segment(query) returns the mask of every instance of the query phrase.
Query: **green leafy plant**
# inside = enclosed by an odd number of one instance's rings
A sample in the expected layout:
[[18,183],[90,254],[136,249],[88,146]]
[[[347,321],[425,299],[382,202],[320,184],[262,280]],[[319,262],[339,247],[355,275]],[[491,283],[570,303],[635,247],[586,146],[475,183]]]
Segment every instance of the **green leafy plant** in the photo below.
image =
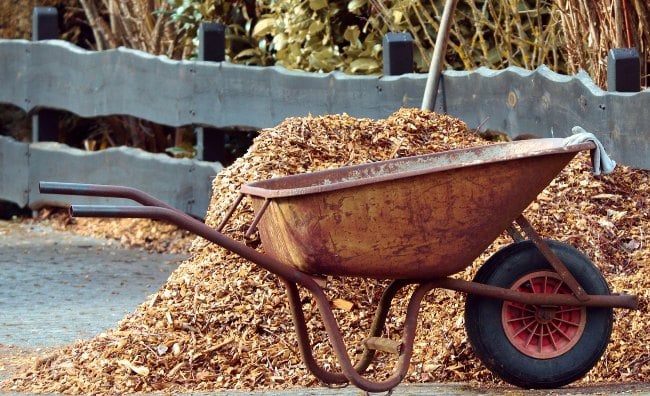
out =
[[[253,8],[250,1],[230,2],[227,8],[220,2],[172,0],[173,20],[184,34],[194,37],[201,20],[223,20],[228,28],[228,55],[231,62],[262,65],[280,65],[287,68],[316,72],[342,71],[353,74],[380,74],[382,69],[382,39],[387,32],[408,32],[413,36],[415,47],[415,71],[427,72],[434,45],[444,4],[443,0],[416,1],[412,0],[383,1],[377,0],[310,0],[256,1]],[[560,21],[556,8],[551,1],[535,0],[513,0],[507,1],[469,0],[460,2],[454,18],[447,58],[448,66],[457,69],[471,69],[481,66],[500,68],[512,65],[531,68],[544,64],[559,72],[565,71]]]

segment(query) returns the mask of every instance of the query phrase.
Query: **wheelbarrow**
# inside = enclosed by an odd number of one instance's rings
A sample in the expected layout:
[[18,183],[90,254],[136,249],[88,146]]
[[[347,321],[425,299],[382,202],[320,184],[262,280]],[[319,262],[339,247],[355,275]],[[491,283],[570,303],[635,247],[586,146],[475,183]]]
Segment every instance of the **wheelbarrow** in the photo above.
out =
[[[397,159],[257,181],[242,186],[239,196],[217,230],[137,189],[107,185],[40,182],[40,192],[47,193],[127,198],[143,204],[132,206],[71,205],[71,216],[146,218],[168,221],[236,253],[278,276],[285,286],[304,364],[322,382],[333,385],[350,383],[370,393],[394,389],[407,374],[412,354],[419,310],[424,296],[436,287],[467,293],[464,315],[467,336],[477,356],[491,371],[509,383],[526,388],[555,388],[582,378],[597,362],[608,344],[613,321],[612,308],[636,309],[638,304],[635,295],[611,293],[600,271],[586,256],[567,244],[541,238],[521,213],[579,151],[597,149],[594,141],[566,145],[565,140],[552,138],[503,143]],[[377,305],[374,319],[357,362],[350,357],[324,288],[326,276],[357,277],[391,280]],[[340,367],[333,370],[320,365],[313,355],[299,293],[299,286],[308,290],[314,298]],[[259,230],[263,253],[221,232],[244,196],[250,198],[256,214],[247,234]],[[381,335],[392,303],[398,291],[412,284],[400,340]],[[515,240],[485,261],[471,282],[451,276],[467,268],[505,230]],[[391,375],[383,380],[370,379],[365,373],[379,351],[396,355],[397,362]]]

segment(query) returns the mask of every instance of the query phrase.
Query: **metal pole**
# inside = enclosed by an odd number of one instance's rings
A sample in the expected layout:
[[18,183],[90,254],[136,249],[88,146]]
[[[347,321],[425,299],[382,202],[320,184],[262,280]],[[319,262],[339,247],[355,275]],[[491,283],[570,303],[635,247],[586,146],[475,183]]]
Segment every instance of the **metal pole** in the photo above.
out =
[[452,17],[457,4],[459,0],[447,0],[445,4],[433,54],[426,86],[421,109],[424,110],[432,110],[435,104],[440,76],[442,72],[442,68],[444,63],[444,57],[446,50]]

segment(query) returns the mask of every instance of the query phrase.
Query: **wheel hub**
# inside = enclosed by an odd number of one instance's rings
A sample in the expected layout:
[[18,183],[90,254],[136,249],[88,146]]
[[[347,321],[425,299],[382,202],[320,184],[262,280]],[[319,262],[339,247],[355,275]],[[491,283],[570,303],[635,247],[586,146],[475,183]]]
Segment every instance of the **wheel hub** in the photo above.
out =
[[[540,359],[549,359],[562,355],[573,347],[579,340],[583,334],[586,321],[586,307],[562,306],[534,305],[524,304],[506,301],[503,305],[502,314],[502,324],[506,335],[511,344],[520,352],[528,356]],[[550,271],[539,271],[526,275],[515,282],[511,288],[521,292],[551,294],[571,294],[571,290],[562,280],[557,273]]]
[[539,324],[546,324],[550,323],[553,319],[556,311],[557,309],[553,307],[537,307],[537,309],[535,313],[535,317]]

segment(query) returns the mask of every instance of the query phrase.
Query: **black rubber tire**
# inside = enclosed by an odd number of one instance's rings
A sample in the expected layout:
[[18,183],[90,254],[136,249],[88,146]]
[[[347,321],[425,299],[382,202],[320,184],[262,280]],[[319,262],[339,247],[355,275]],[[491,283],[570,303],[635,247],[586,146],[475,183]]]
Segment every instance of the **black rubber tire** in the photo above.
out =
[[[544,359],[533,357],[519,351],[507,337],[502,317],[502,311],[505,301],[473,295],[467,295],[465,307],[465,325],[469,341],[482,363],[495,374],[507,382],[526,389],[544,389],[561,387],[583,377],[598,361],[606,349],[611,333],[613,318],[612,308],[586,308],[586,320],[583,331],[575,345],[558,356]],[[551,266],[531,241],[524,241],[506,246],[486,261],[475,276],[474,281],[499,287],[510,288],[519,280],[527,275],[540,271],[553,271]],[[567,267],[587,293],[597,295],[605,295],[610,293],[606,282],[600,272],[587,257],[571,246],[555,241],[547,240],[547,244]]]

